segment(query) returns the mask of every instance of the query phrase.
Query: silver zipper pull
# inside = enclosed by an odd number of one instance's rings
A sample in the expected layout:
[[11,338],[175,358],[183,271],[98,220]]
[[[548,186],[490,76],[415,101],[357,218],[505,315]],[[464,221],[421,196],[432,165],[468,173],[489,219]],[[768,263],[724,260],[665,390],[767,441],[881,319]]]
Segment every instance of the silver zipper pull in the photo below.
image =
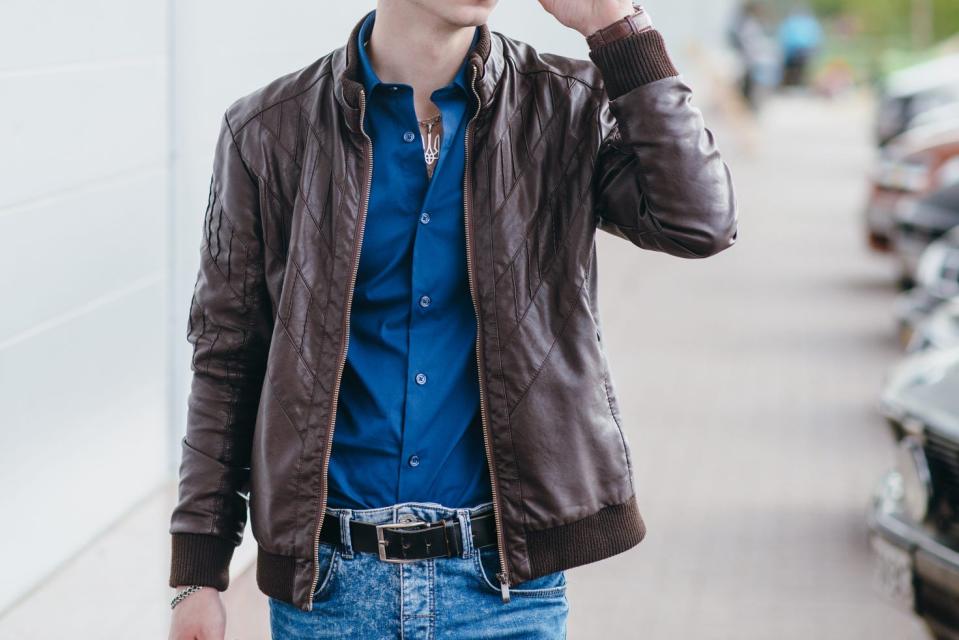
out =
[[496,574],[501,586],[501,595],[503,603],[507,603],[510,601],[509,588],[507,583],[504,578],[504,575],[501,571]]

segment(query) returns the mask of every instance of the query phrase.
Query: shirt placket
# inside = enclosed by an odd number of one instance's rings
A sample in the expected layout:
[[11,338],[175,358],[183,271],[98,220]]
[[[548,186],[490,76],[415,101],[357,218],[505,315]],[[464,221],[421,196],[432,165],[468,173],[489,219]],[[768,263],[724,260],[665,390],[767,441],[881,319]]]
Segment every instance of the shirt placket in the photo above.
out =
[[[458,211],[448,211],[450,198],[443,191],[449,188],[443,181],[446,177],[444,171],[452,144],[452,136],[457,134],[462,110],[452,94],[454,87],[448,86],[434,92],[433,99],[439,108],[444,125],[439,155],[414,224],[411,261],[408,342],[407,386],[399,467],[398,501],[404,501],[407,496],[424,495],[433,473],[425,438],[429,437],[429,417],[436,414],[437,403],[443,400],[435,394],[437,383],[444,372],[438,369],[440,363],[430,359],[426,344],[433,329],[441,323],[445,301],[439,294],[446,264],[436,262],[450,248],[439,245],[449,237],[447,228],[454,219],[460,225]],[[410,94],[406,96],[409,115],[409,131],[417,131],[416,139],[425,177],[427,171],[421,134]]]

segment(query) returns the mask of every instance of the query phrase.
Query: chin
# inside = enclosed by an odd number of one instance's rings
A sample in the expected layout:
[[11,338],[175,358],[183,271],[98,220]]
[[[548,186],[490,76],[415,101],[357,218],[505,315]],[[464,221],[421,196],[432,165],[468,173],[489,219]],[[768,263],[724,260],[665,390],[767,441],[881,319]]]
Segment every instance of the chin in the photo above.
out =
[[425,9],[439,16],[451,24],[461,27],[476,26],[487,22],[489,16],[499,0],[410,0]]

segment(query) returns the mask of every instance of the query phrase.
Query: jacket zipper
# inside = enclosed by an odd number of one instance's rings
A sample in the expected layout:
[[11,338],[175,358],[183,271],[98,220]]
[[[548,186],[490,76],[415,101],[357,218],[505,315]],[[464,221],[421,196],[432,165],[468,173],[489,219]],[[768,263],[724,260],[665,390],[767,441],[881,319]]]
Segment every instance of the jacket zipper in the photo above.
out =
[[477,108],[467,125],[465,140],[464,203],[464,220],[468,276],[477,324],[476,354],[480,389],[480,405],[484,442],[492,485],[492,492],[494,512],[494,520],[497,537],[501,571],[496,575],[500,583],[502,601],[506,603],[510,602],[509,587],[509,571],[505,559],[505,545],[502,533],[497,481],[488,432],[482,354],[479,340],[482,334],[481,321],[473,277],[471,244],[469,231],[470,227],[469,207],[471,199],[469,175],[470,171],[469,157],[471,129],[482,105],[475,86],[478,70],[475,65],[471,65],[473,72],[471,79],[471,88],[477,100]]
[[314,575],[311,585],[308,612],[313,610],[313,596],[319,577],[318,548],[322,524],[324,519],[328,495],[327,478],[338,400],[338,395],[349,341],[350,313],[358,266],[358,257],[365,227],[365,222],[369,204],[372,179],[373,145],[364,127],[366,98],[365,91],[361,89],[360,128],[367,142],[368,155],[366,189],[363,208],[353,252],[351,278],[344,315],[343,337],[331,409],[327,443],[323,465],[323,483],[313,547],[314,555]]

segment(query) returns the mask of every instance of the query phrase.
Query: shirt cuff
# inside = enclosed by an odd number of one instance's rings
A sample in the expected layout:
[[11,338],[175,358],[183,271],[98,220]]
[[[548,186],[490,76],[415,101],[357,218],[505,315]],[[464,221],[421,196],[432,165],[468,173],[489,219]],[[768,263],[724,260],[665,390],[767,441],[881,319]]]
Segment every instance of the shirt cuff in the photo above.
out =
[[636,87],[664,78],[680,75],[670,58],[661,33],[655,29],[648,29],[637,33],[629,33],[619,38],[607,42],[589,51],[589,57],[597,65],[603,77],[609,98],[614,99]]

